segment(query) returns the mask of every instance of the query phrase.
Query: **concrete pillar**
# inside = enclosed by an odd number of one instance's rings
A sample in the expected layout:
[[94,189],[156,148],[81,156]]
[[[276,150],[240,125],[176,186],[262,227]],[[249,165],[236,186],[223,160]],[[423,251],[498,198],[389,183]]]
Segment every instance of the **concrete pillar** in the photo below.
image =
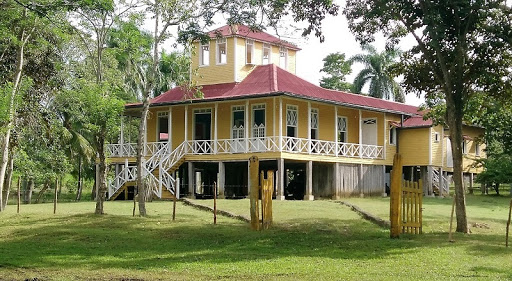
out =
[[340,182],[339,163],[337,162],[333,164],[333,177],[332,181],[333,191],[333,198],[334,200],[338,200],[341,198],[340,193]]
[[314,200],[314,197],[312,193],[313,177],[313,172],[312,174],[313,167],[313,163],[312,161],[308,161],[306,164],[306,188],[304,198],[304,200]]
[[[383,197],[387,197],[386,188],[386,166],[384,165],[382,165],[382,172],[383,178],[382,176],[383,181],[382,183],[383,191],[381,196]],[[384,151],[384,155],[386,155],[385,153]]]
[[474,175],[475,174],[471,173],[469,175],[469,190],[470,194],[471,194],[475,193],[473,191]]
[[218,189],[218,198],[220,199],[224,199],[225,197],[225,166],[224,162],[219,162],[218,165],[218,183],[217,181]]
[[281,159],[277,159],[276,183],[276,200],[285,200],[285,176],[284,159],[280,158]]
[[195,178],[194,167],[193,162],[188,162],[188,189],[189,193],[188,198],[195,199],[195,191],[194,184]]

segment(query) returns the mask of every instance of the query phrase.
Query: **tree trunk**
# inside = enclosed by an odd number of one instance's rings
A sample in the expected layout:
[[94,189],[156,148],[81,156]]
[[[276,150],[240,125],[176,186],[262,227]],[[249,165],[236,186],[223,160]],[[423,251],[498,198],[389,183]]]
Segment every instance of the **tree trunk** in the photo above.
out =
[[97,145],[99,157],[99,161],[98,165],[99,171],[99,178],[98,193],[96,196],[96,205],[95,214],[104,214],[104,205],[105,197],[107,189],[106,185],[107,169],[104,147],[106,135],[106,128],[102,128],[101,131],[97,137]]
[[24,201],[25,204],[31,204],[31,201],[34,188],[34,179],[32,178],[30,178],[28,183],[28,187],[25,192]]
[[6,176],[4,184],[4,188],[2,196],[3,200],[0,207],[3,211],[7,205],[8,200],[11,188],[12,182],[13,167],[14,153],[12,150],[9,154],[8,167]]
[[143,159],[144,145],[144,137],[146,133],[146,121],[149,108],[149,95],[144,100],[142,114],[140,121],[139,128],[139,133],[137,141],[137,183],[139,210],[139,216],[146,216],[146,210],[145,206],[146,198],[145,173],[145,163],[143,163]]
[[49,187],[49,182],[46,182],[43,187],[43,188],[39,193],[35,203],[39,203],[41,198],[43,197],[44,193]]
[[59,183],[60,183],[58,178],[57,178],[55,183],[54,196],[54,205],[53,214],[56,214],[57,204],[58,197]]
[[457,225],[456,230],[457,232],[468,233],[468,229],[466,211],[465,193],[462,176],[463,170],[463,164],[462,141],[463,141],[462,126],[463,111],[461,98],[456,97],[461,95],[456,95],[456,93],[447,93],[446,95],[447,99],[446,122],[449,127],[453,159],[453,180],[455,185],[456,205],[456,213]]
[[81,157],[79,157],[78,161],[78,177],[77,190],[76,201],[80,201],[82,193],[82,179],[81,174],[82,166]]
[[11,133],[11,128],[14,124],[15,102],[15,97],[20,84],[24,61],[24,47],[27,39],[30,36],[25,34],[24,28],[21,32],[20,37],[21,45],[20,43],[17,56],[17,60],[16,71],[14,77],[14,82],[12,88],[11,94],[9,98],[9,110],[8,117],[6,125],[6,130],[5,137],[4,135],[0,154],[2,155],[0,167],[0,211],[2,211],[3,193],[4,184],[8,162],[9,149]]

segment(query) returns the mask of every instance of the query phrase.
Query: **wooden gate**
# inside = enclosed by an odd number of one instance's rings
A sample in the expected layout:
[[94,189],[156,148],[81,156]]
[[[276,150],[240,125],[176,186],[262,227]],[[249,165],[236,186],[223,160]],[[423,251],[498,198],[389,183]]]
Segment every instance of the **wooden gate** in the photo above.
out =
[[391,238],[398,238],[401,233],[407,233],[422,234],[422,200],[423,196],[422,181],[414,182],[404,181],[402,178],[402,159],[399,154],[395,154],[392,171],[391,172],[391,187],[390,206]]
[[420,180],[417,182],[407,181],[403,181],[402,188],[402,194],[401,199],[402,203],[401,218],[401,223],[402,233],[422,234],[422,200],[423,196],[422,181]]

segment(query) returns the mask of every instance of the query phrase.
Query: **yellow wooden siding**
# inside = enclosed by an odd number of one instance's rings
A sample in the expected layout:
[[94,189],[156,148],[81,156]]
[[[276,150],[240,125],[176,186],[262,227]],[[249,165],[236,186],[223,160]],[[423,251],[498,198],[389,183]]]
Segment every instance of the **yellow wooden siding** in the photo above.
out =
[[194,51],[192,54],[191,69],[197,69],[198,75],[193,77],[198,85],[216,84],[234,82],[234,77],[235,45],[233,36],[226,39],[227,43],[227,64],[217,64],[216,54],[217,46],[215,39],[210,41],[210,51],[209,66],[200,66],[199,63],[200,51],[199,46],[199,42],[194,43]]
[[288,56],[287,67],[287,71],[294,74],[296,73],[296,51],[294,50],[288,49]]
[[[482,172],[482,168],[478,168],[474,167],[475,163],[478,159],[485,158],[486,156],[484,150],[486,145],[482,143],[483,139],[484,129],[477,128],[473,127],[463,126],[463,135],[469,136],[472,140],[467,140],[466,143],[468,151],[463,158],[463,169],[467,172],[478,173]],[[476,145],[478,141],[480,144],[480,155],[476,157]]]
[[343,107],[339,107],[338,105],[337,116],[340,117],[346,117],[347,119],[347,142],[350,143],[359,143],[359,111],[360,110]]
[[319,121],[318,126],[319,126],[318,131],[318,138],[321,140],[331,141],[335,141],[336,134],[334,130],[335,126],[335,116],[334,118],[335,112],[333,105],[317,104],[312,104],[312,108],[317,108],[319,113],[318,120]]
[[424,166],[429,165],[429,136],[430,128],[412,128],[406,129],[399,130],[399,152],[402,156],[404,166]]
[[217,120],[218,130],[217,128],[218,139],[228,139],[232,138],[231,134],[232,120],[232,106],[245,106],[245,101],[237,101],[239,102],[221,103],[218,104],[218,122]]
[[173,106],[172,111],[172,121],[171,134],[173,149],[174,149],[184,141],[184,128],[185,130],[184,124],[185,126],[184,119],[184,106]]
[[[439,125],[432,127],[430,138],[431,138],[432,147],[431,145],[432,152],[431,154],[432,158],[431,162],[433,166],[439,167],[443,166],[443,161],[446,161],[444,155],[443,156],[445,150],[443,140],[443,133],[444,129],[443,126]],[[436,134],[438,134],[440,140],[436,141]]]
[[157,112],[163,110],[160,108],[150,108],[149,113],[148,111],[147,126],[147,142],[155,142],[157,141],[156,137],[156,133],[157,127],[156,129],[157,123]]

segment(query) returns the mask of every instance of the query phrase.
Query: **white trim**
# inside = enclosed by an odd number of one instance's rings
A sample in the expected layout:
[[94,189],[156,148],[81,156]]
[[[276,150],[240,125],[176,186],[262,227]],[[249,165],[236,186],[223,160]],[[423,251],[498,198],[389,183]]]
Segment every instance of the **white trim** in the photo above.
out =
[[[210,56],[211,50],[210,41],[207,42],[209,43],[203,44],[200,41],[199,44],[199,61],[198,66],[201,67],[205,67],[210,65]],[[208,62],[207,64],[203,64],[203,46],[208,46]]]
[[211,123],[215,121],[212,120],[212,108],[210,107],[206,107],[204,108],[197,108],[193,110],[193,125],[192,123],[193,130],[192,134],[193,138],[193,140],[196,140],[196,133],[195,122],[196,114],[210,114],[210,139],[211,141],[212,128],[213,124]]
[[384,135],[383,138],[384,138],[383,143],[383,154],[385,159],[386,157],[386,156],[387,148],[386,150],[387,144],[386,140],[387,132],[387,128],[390,127],[386,124],[388,124],[386,117],[386,113],[384,113],[383,116],[383,130],[384,128],[383,135]]
[[[262,42],[262,60],[261,65],[272,64],[272,45],[269,43]],[[269,53],[268,62],[265,64],[264,59],[264,55],[266,47],[269,51]],[[267,45],[268,45],[268,47],[264,46]]]
[[160,127],[160,117],[167,117],[168,119],[168,139],[167,141],[169,142],[170,135],[169,116],[169,111],[157,111],[156,128],[155,133],[156,141],[158,142],[162,141],[160,139],[160,131],[159,133]]
[[[216,49],[215,51],[216,55],[216,65],[224,65],[228,63],[228,54],[227,39],[225,38],[217,38],[216,41],[216,45],[215,43]],[[220,62],[219,51],[219,45],[221,44],[225,44],[226,58],[226,62]]]
[[[279,66],[284,69],[287,70],[288,70],[288,49],[285,47],[281,46],[279,50]],[[281,58],[283,53],[284,55],[284,65],[285,66],[281,65]]]
[[[246,39],[245,50],[245,64],[248,65],[253,65],[257,64],[254,62],[255,43],[254,40],[250,39]],[[250,62],[249,62],[247,54],[248,54],[249,47],[248,49],[249,44],[251,47],[250,49],[251,53]]]
[[433,132],[432,127],[429,127],[429,165],[432,165],[432,140],[433,134],[432,134]]
[[233,134],[233,128],[235,125],[233,116],[235,111],[242,111],[244,115],[244,121],[243,125],[244,131],[244,137],[245,135],[245,130],[247,130],[246,117],[245,113],[246,109],[245,110],[245,105],[233,105],[231,106],[230,117],[230,122],[229,126],[230,130],[230,135],[231,139],[235,139],[235,137]]
[[282,151],[283,145],[282,147],[283,130],[283,126],[282,122],[283,117],[282,106],[282,98],[280,95],[279,100],[279,151]]
[[308,107],[308,112],[307,116],[308,120],[308,127],[307,138],[310,139],[311,139],[311,103],[309,102],[307,103]]
[[184,140],[187,141],[188,141],[188,105],[185,105],[185,114],[184,119],[185,123],[184,130]]
[[[218,102],[215,102],[214,113],[214,153],[216,154],[218,150],[217,148],[218,132]],[[226,46],[227,48],[227,43]]]
[[361,151],[362,139],[362,112],[359,108],[358,113],[359,111],[359,146],[360,144],[359,149],[360,150],[359,153],[360,157],[363,157],[360,155],[362,155]]
[[335,147],[336,147],[335,151],[335,155],[338,156],[338,123],[338,108],[339,107],[335,106],[334,123],[335,124],[334,131],[334,135]]
[[254,116],[255,110],[259,110],[263,109],[264,111],[264,121],[263,125],[265,128],[265,138],[267,135],[266,129],[267,125],[267,118],[266,114],[267,112],[266,107],[266,103],[261,103],[257,104],[252,104],[251,109],[251,120],[250,131],[251,129],[250,136],[255,138],[253,129],[255,125],[259,126],[261,124],[255,124],[255,115]]
[[249,112],[250,108],[249,105],[249,101],[247,100],[245,105],[245,109],[246,109],[244,113],[245,115],[245,120],[244,120],[246,125],[245,128],[245,138],[249,138],[249,128],[247,127],[251,127],[251,126],[247,124],[251,124],[251,123],[249,119]]
[[234,70],[234,80],[235,82],[239,82],[238,79],[237,59],[237,37],[234,37],[234,62],[233,66]]
[[172,126],[172,106],[169,106],[168,126],[168,141],[169,147],[172,151],[173,146],[172,145],[172,138],[173,132],[171,132]]
[[273,106],[274,110],[272,110],[273,114],[273,136],[276,136],[276,109],[275,111],[276,103],[276,97],[273,97]]

